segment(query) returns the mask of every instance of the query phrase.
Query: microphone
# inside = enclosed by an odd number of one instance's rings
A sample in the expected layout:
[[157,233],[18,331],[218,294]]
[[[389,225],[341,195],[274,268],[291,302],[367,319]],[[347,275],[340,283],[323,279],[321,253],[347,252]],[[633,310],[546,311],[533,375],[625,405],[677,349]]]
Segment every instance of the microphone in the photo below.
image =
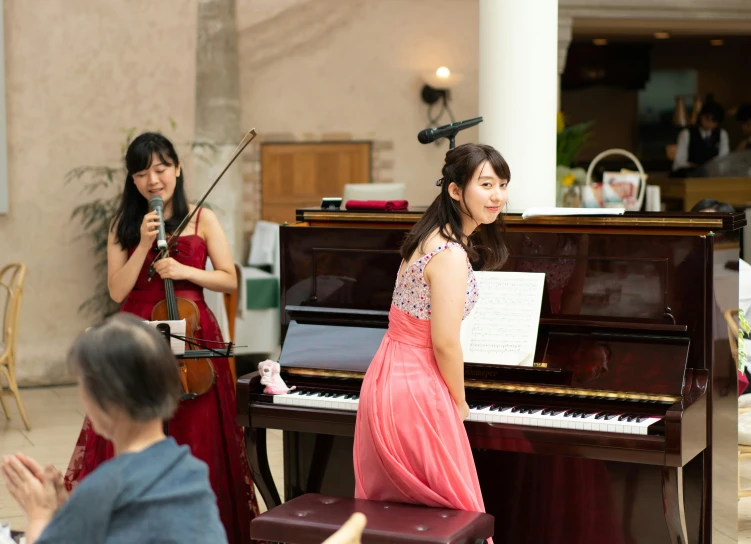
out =
[[161,249],[166,249],[167,245],[163,215],[163,201],[162,197],[158,195],[154,195],[149,200],[149,206],[151,210],[157,212],[159,219],[159,228],[157,238],[157,247]]
[[419,142],[423,144],[429,144],[440,138],[447,137],[445,138],[453,139],[457,132],[474,126],[483,121],[483,117],[477,117],[472,119],[461,121],[435,128],[428,128],[419,132],[417,136]]

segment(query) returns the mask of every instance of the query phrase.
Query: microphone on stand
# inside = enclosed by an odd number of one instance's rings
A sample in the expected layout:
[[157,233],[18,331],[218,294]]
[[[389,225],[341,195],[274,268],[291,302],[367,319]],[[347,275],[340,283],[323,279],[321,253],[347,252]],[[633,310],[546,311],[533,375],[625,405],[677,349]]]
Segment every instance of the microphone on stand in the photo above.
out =
[[456,134],[460,131],[475,126],[484,120],[481,116],[467,120],[453,123],[435,128],[428,128],[419,132],[417,136],[419,142],[423,144],[429,144],[440,138],[448,138],[450,141],[450,148],[454,148],[454,141]]
[[157,212],[159,219],[159,228],[157,236],[157,247],[161,249],[166,249],[167,245],[163,215],[163,201],[162,197],[158,195],[154,195],[149,200],[149,206],[151,210]]

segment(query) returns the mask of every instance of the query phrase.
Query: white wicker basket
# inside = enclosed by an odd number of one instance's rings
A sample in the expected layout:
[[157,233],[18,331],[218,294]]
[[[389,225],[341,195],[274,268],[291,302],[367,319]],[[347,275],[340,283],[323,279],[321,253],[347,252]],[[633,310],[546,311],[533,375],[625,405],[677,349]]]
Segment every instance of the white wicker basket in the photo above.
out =
[[647,177],[640,162],[637,157],[627,150],[615,148],[604,151],[596,156],[591,162],[586,173],[586,185],[591,187],[591,178],[594,168],[599,161],[605,157],[612,155],[622,155],[632,160],[636,165],[640,178],[640,185],[635,203],[629,206],[625,206],[627,211],[639,211],[643,204],[647,183],[646,181]]

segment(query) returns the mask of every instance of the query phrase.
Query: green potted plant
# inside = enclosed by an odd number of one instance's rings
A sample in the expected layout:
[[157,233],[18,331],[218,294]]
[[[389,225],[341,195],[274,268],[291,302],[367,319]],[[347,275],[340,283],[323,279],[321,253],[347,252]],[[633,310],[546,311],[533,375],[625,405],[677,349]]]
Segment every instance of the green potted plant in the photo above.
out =
[[557,117],[556,190],[556,205],[562,207],[579,207],[581,203],[580,188],[586,181],[586,173],[584,169],[572,167],[578,155],[592,135],[593,121],[566,126],[565,117],[562,112],[558,112]]

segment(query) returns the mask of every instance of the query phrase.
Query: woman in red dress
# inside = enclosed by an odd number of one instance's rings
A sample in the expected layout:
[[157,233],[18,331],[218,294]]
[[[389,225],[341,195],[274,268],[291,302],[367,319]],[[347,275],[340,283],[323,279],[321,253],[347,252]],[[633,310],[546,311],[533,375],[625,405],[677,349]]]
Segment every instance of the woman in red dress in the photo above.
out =
[[[144,133],[137,137],[128,148],[125,159],[127,174],[121,203],[111,226],[108,242],[108,283],[110,295],[116,302],[122,302],[121,310],[148,320],[156,303],[165,298],[163,279],[172,278],[176,296],[194,300],[200,312],[200,337],[205,340],[222,341],[221,333],[215,317],[204,301],[203,289],[230,293],[236,289],[236,273],[229,245],[219,221],[211,210],[200,208],[177,241],[177,251],[173,256],[156,261],[154,277],[149,281],[148,269],[157,254],[156,243],[159,221],[156,212],[149,212],[148,201],[154,194],[163,198],[165,230],[172,233],[194,207],[187,202],[181,165],[172,143],[159,133]],[[235,389],[227,359],[214,359],[216,382],[209,392],[192,400],[183,401],[168,425],[169,434],[180,444],[189,445],[194,456],[208,464],[210,481],[217,498],[220,515],[230,544],[249,543],[250,520],[259,513],[243,445],[241,429],[235,426]],[[65,477],[67,487],[71,489],[101,463],[114,456],[112,444],[96,434],[86,418]],[[207,257],[211,258],[214,270],[205,270]]]

